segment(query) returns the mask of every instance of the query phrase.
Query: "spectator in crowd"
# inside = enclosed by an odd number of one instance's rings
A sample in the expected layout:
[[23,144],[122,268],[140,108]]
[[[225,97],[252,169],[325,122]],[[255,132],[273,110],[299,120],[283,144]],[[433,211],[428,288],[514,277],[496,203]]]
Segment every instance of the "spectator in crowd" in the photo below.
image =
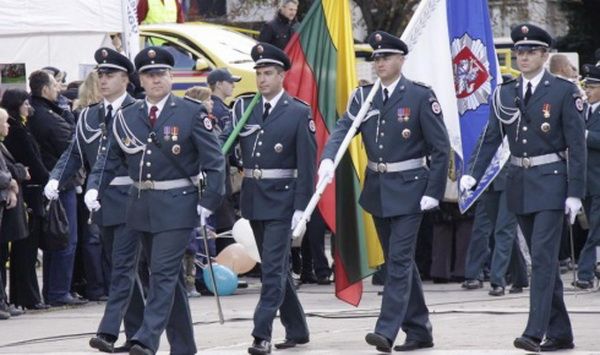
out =
[[576,67],[569,61],[568,57],[564,54],[553,54],[549,61],[549,71],[554,74],[558,76],[562,77],[571,81],[577,80],[578,76],[578,72]]
[[[21,184],[25,181],[31,178],[25,166],[16,162],[14,158],[2,143],[9,132],[8,114],[5,109],[0,108],[0,157],[4,162],[16,184],[12,184],[13,189],[9,191],[10,199],[6,209],[1,217],[0,228],[0,278],[6,281],[6,263],[9,256],[9,242],[11,242],[27,238],[28,233],[25,214],[26,212],[22,193]],[[9,306],[8,301],[3,284],[0,290],[0,310],[8,311],[11,316],[17,316],[24,313],[22,310],[12,305]],[[12,255],[11,257],[11,279],[15,277],[20,277],[20,271],[16,267],[12,265]]]
[[73,103],[73,111],[77,118],[82,109],[90,105],[100,102],[102,99],[102,95],[99,89],[99,82],[98,75],[96,71],[91,71],[87,76],[78,88],[78,92],[77,99]]
[[64,118],[70,121],[70,123],[75,123],[74,116],[70,114],[72,101],[62,93],[67,90],[67,86],[66,81],[67,73],[55,67],[48,66],[41,69],[54,77],[57,83],[58,87],[58,95],[56,101],[57,104],[63,111]]
[[210,117],[212,115],[214,104],[211,98],[211,90],[207,87],[199,86],[195,86],[188,89],[185,93],[185,97],[191,98],[200,102],[204,105],[208,112]]
[[261,30],[258,40],[261,42],[267,42],[283,50],[284,49],[294,33],[298,24],[298,22],[296,18],[299,2],[298,0],[282,0],[278,11],[274,19],[264,24]]
[[[42,160],[47,170],[51,170],[54,166],[65,149],[67,149],[74,131],[74,127],[68,120],[63,117],[65,111],[56,104],[59,92],[59,86],[54,77],[50,75],[45,71],[39,70],[32,73],[28,79],[32,97],[31,102],[35,112],[28,122],[28,126],[41,148]],[[66,212],[69,225],[69,242],[65,249],[57,251],[44,251],[43,286],[42,293],[46,302],[56,306],[86,303],[81,299],[73,297],[70,292],[77,241],[77,214],[75,184],[75,178],[61,186],[60,200]]]
[[174,23],[184,23],[184,14],[180,0],[139,0],[137,6],[138,24]]
[[13,241],[11,246],[10,291],[10,303],[29,309],[45,309],[49,307],[41,301],[36,269],[39,240],[41,236],[44,205],[42,197],[42,187],[48,178],[48,171],[43,163],[39,147],[27,125],[28,118],[32,115],[34,109],[30,106],[27,92],[20,89],[8,89],[3,94],[1,104],[8,112],[9,116],[10,131],[4,140],[4,144],[16,161],[28,168],[31,179],[24,182],[22,186],[24,200],[27,205],[28,213],[28,227],[29,237],[17,241]]

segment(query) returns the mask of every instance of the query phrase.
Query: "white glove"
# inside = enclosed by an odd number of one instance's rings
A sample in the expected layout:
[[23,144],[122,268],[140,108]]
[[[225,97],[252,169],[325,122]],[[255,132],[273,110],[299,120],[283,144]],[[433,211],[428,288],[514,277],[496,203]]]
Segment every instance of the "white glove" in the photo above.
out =
[[330,159],[324,159],[320,164],[318,171],[318,186],[321,182],[322,181],[326,181],[328,185],[333,179],[335,175],[335,173],[334,162]]
[[292,218],[291,226],[291,230],[294,230],[300,221],[303,215],[303,213],[304,211],[299,210],[295,210],[293,215]]
[[565,214],[569,214],[569,221],[571,225],[574,224],[576,217],[578,213],[581,209],[582,208],[582,204],[581,199],[573,197],[568,197],[565,202]]
[[439,206],[439,200],[436,199],[431,197],[427,196],[424,195],[421,200],[420,203],[420,207],[422,211],[424,211],[432,209]]
[[197,205],[197,213],[200,218],[200,225],[201,227],[205,226],[208,219],[213,213],[213,212],[208,209],[205,208],[200,205]]
[[459,186],[461,191],[466,191],[470,190],[476,185],[477,181],[472,176],[468,175],[463,175],[460,180]]
[[45,197],[49,200],[54,200],[58,199],[59,195],[58,187],[59,183],[59,181],[55,179],[50,179],[47,183],[44,188],[44,193]]
[[85,193],[84,197],[84,201],[86,205],[86,206],[90,212],[94,212],[99,210],[101,206],[98,200],[98,190],[94,189],[90,189]]

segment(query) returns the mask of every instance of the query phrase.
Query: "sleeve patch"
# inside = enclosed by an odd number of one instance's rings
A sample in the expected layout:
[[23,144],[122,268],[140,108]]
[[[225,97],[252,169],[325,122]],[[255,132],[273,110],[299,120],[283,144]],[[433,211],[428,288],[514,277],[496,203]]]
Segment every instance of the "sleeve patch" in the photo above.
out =
[[433,101],[431,104],[431,109],[434,114],[439,115],[442,113],[441,107],[438,101]]
[[310,119],[309,121],[309,125],[308,125],[310,132],[315,133],[316,131],[316,127],[315,123],[313,119]]
[[213,124],[211,119],[207,116],[205,116],[203,120],[203,124],[205,129],[210,132],[211,131],[213,130]]
[[580,97],[576,97],[575,100],[575,104],[576,108],[579,112],[583,112],[584,108],[584,103],[582,98]]

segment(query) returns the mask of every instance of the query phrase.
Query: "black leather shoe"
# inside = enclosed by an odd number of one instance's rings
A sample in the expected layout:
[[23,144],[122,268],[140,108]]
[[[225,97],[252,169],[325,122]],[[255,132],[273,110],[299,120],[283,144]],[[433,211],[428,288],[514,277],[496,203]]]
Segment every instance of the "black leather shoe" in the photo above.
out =
[[512,285],[508,292],[511,294],[523,293],[523,287],[516,286]]
[[77,298],[69,296],[62,299],[57,300],[50,302],[50,305],[55,307],[60,306],[71,305],[69,306],[76,305],[82,305],[88,303],[87,299]]
[[385,337],[379,334],[375,333],[368,333],[365,338],[366,342],[370,345],[375,346],[377,351],[389,353],[391,353],[391,349],[392,345],[391,341],[389,340]]
[[22,315],[25,313],[25,312],[26,311],[21,308],[11,304],[11,305],[8,306],[8,312],[10,313],[11,317],[14,317]]
[[482,281],[470,279],[471,280],[465,280],[461,286],[461,287],[466,289],[469,290],[478,289],[483,287],[483,283]]
[[51,306],[47,304],[43,303],[39,302],[41,303],[39,303],[33,305],[25,306],[23,307],[27,310],[45,310],[50,308]]
[[493,286],[491,290],[490,290],[488,294],[491,296],[503,296],[505,295],[505,291],[504,287],[497,286]]
[[573,349],[574,348],[574,344],[572,340],[566,340],[547,338],[540,346],[541,351],[545,352],[561,350],[569,349]]
[[572,283],[573,285],[574,286],[580,289],[591,289],[594,287],[594,283],[593,280],[588,280],[590,281],[584,280],[577,280]]
[[318,285],[328,285],[332,283],[331,279],[328,277],[317,277],[317,281],[316,281]]
[[132,355],[154,355],[154,352],[151,350],[138,343],[134,344],[133,344],[129,351],[129,354]]
[[278,349],[286,349],[295,347],[297,345],[301,344],[305,344],[309,342],[309,338],[295,339],[290,339],[286,338],[282,343],[278,343],[273,346]]
[[101,302],[106,302],[108,300],[108,296],[104,295],[101,295],[99,296],[90,297],[89,299],[90,301]]
[[317,283],[317,278],[315,274],[313,273],[303,273],[302,275],[301,273],[300,279],[301,283],[306,284],[313,284]]
[[540,346],[539,342],[535,340],[525,336],[522,336],[515,339],[513,344],[517,348],[533,352],[540,352]]
[[409,351],[418,349],[429,348],[433,347],[434,345],[432,341],[423,341],[411,340],[407,340],[401,345],[394,346],[394,351]]
[[261,355],[270,354],[271,352],[271,344],[269,341],[265,340],[255,340],[252,345],[252,346],[248,348],[248,353],[254,355]]
[[114,348],[113,353],[125,353],[129,352],[131,348],[134,345],[128,340],[120,346]]
[[112,353],[114,352],[114,340],[110,339],[110,337],[103,334],[97,334],[97,335],[89,340],[89,345],[93,348],[103,352]]

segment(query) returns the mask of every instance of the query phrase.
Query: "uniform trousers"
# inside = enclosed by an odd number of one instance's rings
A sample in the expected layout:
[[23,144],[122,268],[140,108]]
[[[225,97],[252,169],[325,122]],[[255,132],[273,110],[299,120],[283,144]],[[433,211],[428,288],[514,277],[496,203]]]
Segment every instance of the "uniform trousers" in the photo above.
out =
[[558,256],[562,229],[565,217],[563,210],[545,210],[529,214],[517,214],[518,223],[528,244],[532,260],[532,268],[529,315],[527,325],[523,335],[534,339],[541,340],[545,337],[569,341],[573,340],[572,328],[563,298],[563,285],[560,277],[558,261]]
[[191,229],[180,229],[154,233],[143,232],[141,236],[143,250],[148,261],[150,272],[148,294],[141,327],[130,340],[140,343],[155,352],[159,349],[160,337],[169,322],[172,332],[167,332],[167,338],[171,346],[170,354],[194,354],[197,350],[195,344],[191,317],[185,285],[182,263],[184,253],[189,240]]
[[261,259],[261,287],[260,298],[254,313],[254,328],[252,332],[252,337],[270,341],[272,336],[273,321],[279,309],[281,322],[285,329],[286,339],[302,340],[309,337],[309,332],[304,312],[296,293],[289,269],[289,253],[291,242],[291,219],[284,220],[272,220],[250,221]]
[[425,342],[432,341],[432,328],[429,318],[429,313],[425,303],[420,276],[414,258],[416,246],[416,240],[423,213],[386,218],[373,217],[379,238],[383,249],[386,266],[386,274],[381,309],[375,328],[376,333],[384,336],[394,343],[400,328],[406,333],[406,340],[412,340]]
[[596,195],[594,196],[588,196],[584,201],[584,206],[589,222],[589,230],[586,242],[580,254],[578,262],[578,280],[588,281],[593,280],[595,267],[597,259],[596,251],[596,247],[600,246],[600,195]]

